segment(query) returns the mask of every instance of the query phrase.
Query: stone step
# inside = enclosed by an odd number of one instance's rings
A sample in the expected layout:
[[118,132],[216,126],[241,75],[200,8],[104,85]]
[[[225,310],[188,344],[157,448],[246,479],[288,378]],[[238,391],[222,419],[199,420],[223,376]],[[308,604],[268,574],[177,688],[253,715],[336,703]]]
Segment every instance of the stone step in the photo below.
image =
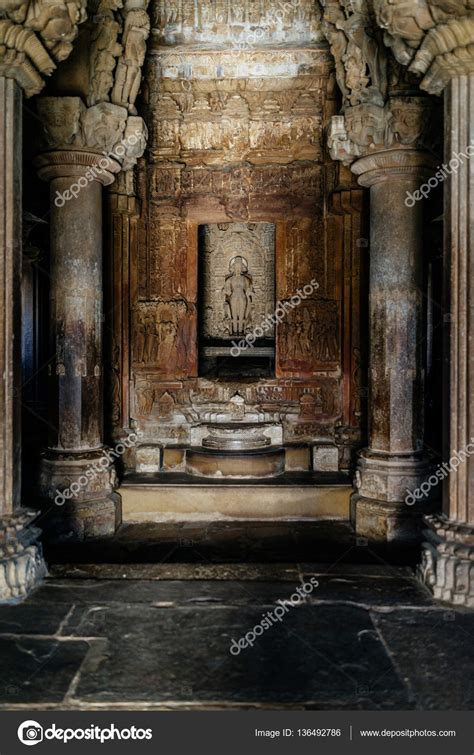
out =
[[220,519],[249,520],[276,519],[280,520],[319,519],[348,520],[352,485],[349,475],[337,473],[286,473],[275,478],[262,479],[222,480],[198,478],[182,473],[163,473],[152,475],[131,475],[125,478],[118,491],[122,499],[123,522],[196,521]]

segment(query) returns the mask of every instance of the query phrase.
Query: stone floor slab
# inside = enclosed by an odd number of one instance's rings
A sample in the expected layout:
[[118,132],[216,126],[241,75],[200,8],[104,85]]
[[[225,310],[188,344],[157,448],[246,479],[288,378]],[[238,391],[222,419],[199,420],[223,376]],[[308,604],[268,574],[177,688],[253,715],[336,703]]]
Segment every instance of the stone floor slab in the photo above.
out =
[[424,611],[393,610],[387,613],[373,613],[373,620],[386,644],[390,647],[390,652],[404,680],[416,697],[420,708],[430,710],[474,710],[474,612],[444,608],[438,610]]
[[79,640],[67,640],[41,639],[33,637],[20,637],[0,636],[0,667],[1,671],[0,694],[0,704],[13,705],[19,703],[60,703],[64,698],[89,649],[89,643]]
[[318,702],[325,705],[350,704],[370,708],[399,709],[412,707],[413,702],[397,675],[366,610],[345,606],[301,607],[290,610],[283,622],[270,628],[253,646],[235,657],[228,652],[232,638],[239,639],[262,619],[262,608],[189,608],[162,610],[142,605],[138,622],[136,609],[130,606],[108,606],[86,613],[77,629],[78,634],[108,637],[108,651],[100,665],[93,671],[82,674],[76,693],[77,698],[85,702],[150,701],[190,701],[199,702],[226,701],[240,703],[273,703]]

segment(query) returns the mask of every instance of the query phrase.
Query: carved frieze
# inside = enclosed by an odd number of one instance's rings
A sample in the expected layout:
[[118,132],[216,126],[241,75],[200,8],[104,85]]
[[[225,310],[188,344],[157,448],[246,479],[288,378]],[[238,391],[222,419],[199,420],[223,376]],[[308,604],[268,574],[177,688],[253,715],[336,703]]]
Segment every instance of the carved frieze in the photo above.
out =
[[232,3],[227,0],[203,0],[199,3],[192,0],[161,0],[152,5],[152,24],[157,43],[161,45],[192,44],[207,44],[231,46],[237,52],[253,47],[284,42],[288,44],[310,44],[321,40],[319,6],[311,0],[276,4],[271,0],[243,0],[238,3]]
[[166,159],[184,162],[189,165],[198,164],[218,165],[227,163],[246,162],[257,164],[285,163],[297,160],[322,160],[321,144],[322,122],[320,97],[313,98],[309,92],[285,100],[284,93],[276,93],[266,90],[262,93],[220,93],[215,81],[216,90],[207,92],[193,91],[159,95],[154,101],[151,147],[152,158],[158,162]]
[[214,195],[218,197],[238,196],[244,194],[250,198],[254,196],[298,195],[302,198],[317,194],[322,190],[323,178],[321,166],[316,164],[308,165],[274,165],[266,167],[257,167],[241,166],[224,169],[217,167],[211,170],[197,167],[184,169],[173,166],[156,164],[150,172],[150,190],[152,198],[160,199],[171,198],[175,200]]

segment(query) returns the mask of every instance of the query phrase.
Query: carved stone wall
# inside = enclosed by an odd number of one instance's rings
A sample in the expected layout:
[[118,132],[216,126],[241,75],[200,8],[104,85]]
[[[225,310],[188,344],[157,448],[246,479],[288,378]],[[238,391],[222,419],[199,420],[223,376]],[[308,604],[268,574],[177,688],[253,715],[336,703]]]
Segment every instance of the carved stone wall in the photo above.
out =
[[[338,180],[324,146],[324,129],[335,110],[333,62],[319,25],[319,14],[314,3],[291,4],[291,13],[265,39],[237,50],[217,45],[211,50],[200,47],[206,34],[234,35],[233,20],[242,12],[243,24],[251,23],[258,6],[268,22],[272,6],[265,3],[198,3],[201,22],[192,16],[193,3],[152,2],[149,11],[152,22],[149,51],[144,71],[142,110],[149,131],[149,149],[137,172],[137,196],[141,207],[136,245],[130,257],[129,281],[122,280],[122,296],[130,299],[130,382],[122,386],[122,395],[130,390],[130,421],[144,432],[144,443],[190,445],[195,426],[225,412],[236,393],[244,399],[244,415],[281,424],[285,443],[313,443],[318,439],[338,438],[339,429],[359,424],[354,411],[352,361],[345,368],[342,355],[358,347],[358,328],[343,330],[344,297],[349,296],[343,273],[343,248],[328,230],[328,197]],[[214,303],[230,271],[226,253],[245,257],[256,294],[254,320],[262,319],[277,302],[288,304],[305,285],[316,284],[298,307],[290,308],[282,323],[275,327],[276,351],[275,378],[211,380],[198,377],[199,255],[199,228],[211,228],[218,257],[223,228],[244,229],[248,237],[237,253],[226,246],[211,272],[222,280],[208,297],[210,317],[203,316],[205,337],[227,337],[222,328],[215,327]],[[250,238],[268,234],[274,228],[274,275],[270,257],[263,266],[250,251]],[[279,32],[300,37],[302,45],[283,49],[275,45]],[[311,5],[311,20],[304,32],[294,18],[306,18]],[[345,433],[340,445],[352,444],[358,428]],[[353,286],[360,282],[358,268]]]

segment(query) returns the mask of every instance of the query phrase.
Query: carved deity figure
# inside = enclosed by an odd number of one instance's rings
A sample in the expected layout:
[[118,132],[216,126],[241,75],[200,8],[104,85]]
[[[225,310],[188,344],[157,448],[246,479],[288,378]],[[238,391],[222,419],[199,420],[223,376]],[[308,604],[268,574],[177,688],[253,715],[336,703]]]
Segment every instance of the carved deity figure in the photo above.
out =
[[115,83],[111,98],[112,102],[128,108],[129,112],[136,115],[135,101],[139,91],[141,80],[141,69],[146,55],[146,41],[150,32],[150,23],[146,8],[149,0],[126,0],[124,12],[124,29],[122,37],[122,45],[123,51],[118,61],[115,76]]
[[121,25],[114,16],[114,12],[122,6],[122,0],[101,0],[98,7],[95,26],[92,32],[90,51],[90,88],[87,103],[90,106],[102,101],[107,101],[109,92],[114,82],[113,73],[116,63],[116,58],[122,53],[122,47],[118,42],[118,35],[121,29]]
[[244,335],[251,320],[251,314],[254,290],[252,278],[248,271],[248,266],[246,260],[241,256],[236,256],[231,261],[229,266],[230,274],[226,276],[224,288],[226,319],[231,319],[231,331],[232,335]]

